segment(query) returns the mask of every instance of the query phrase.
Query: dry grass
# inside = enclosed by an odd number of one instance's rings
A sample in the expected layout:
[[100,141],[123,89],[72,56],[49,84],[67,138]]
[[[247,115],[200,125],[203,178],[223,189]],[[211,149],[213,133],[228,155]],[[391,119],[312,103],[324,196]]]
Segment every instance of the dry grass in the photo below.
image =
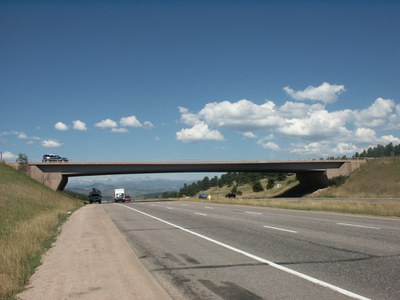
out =
[[360,198],[400,198],[400,157],[393,158],[382,158],[368,161],[368,163],[363,165],[352,173],[348,180],[342,186],[334,188],[329,188],[317,195],[317,197],[326,197],[345,198],[349,197]]
[[289,209],[323,211],[328,211],[345,213],[362,214],[384,216],[393,216],[400,217],[400,201],[382,200],[373,201],[369,200],[345,200],[323,199],[298,199],[294,200],[290,199],[247,199],[239,198],[235,199],[213,198],[211,200],[203,199],[199,200],[195,198],[191,198],[189,199],[181,199],[197,202],[205,202],[227,204],[267,207]]
[[80,207],[80,203],[66,196],[62,193],[54,192],[26,176],[3,164],[0,164],[0,299],[5,299],[10,298],[24,286],[33,272],[35,268],[40,262],[40,256],[47,247],[49,247],[61,222],[67,218],[69,212],[74,210]]

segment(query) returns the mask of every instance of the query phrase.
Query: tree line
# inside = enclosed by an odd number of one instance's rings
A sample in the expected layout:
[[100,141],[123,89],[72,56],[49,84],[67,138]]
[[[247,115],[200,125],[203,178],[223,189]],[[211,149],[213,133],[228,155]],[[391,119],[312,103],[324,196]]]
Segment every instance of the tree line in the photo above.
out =
[[220,176],[222,177],[215,176],[211,179],[207,176],[200,180],[196,182],[189,184],[185,183],[183,187],[179,191],[175,192],[164,192],[160,197],[166,198],[183,197],[187,196],[191,197],[196,195],[201,192],[213,187],[221,188],[224,186],[232,187],[231,190],[232,193],[236,193],[240,195],[241,193],[238,189],[238,185],[251,184],[253,187],[253,191],[258,192],[264,190],[264,188],[261,183],[260,180],[268,178],[268,182],[265,188],[269,189],[274,187],[276,181],[284,181],[287,177],[287,173],[271,173],[249,172],[229,172],[227,173]]

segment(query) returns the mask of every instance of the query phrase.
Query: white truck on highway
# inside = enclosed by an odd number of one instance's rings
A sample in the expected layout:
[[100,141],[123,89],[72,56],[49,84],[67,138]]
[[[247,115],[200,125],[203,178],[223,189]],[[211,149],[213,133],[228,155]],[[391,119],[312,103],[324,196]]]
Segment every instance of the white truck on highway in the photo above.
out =
[[115,189],[114,196],[114,202],[120,202],[118,201],[124,202],[125,194],[125,189]]

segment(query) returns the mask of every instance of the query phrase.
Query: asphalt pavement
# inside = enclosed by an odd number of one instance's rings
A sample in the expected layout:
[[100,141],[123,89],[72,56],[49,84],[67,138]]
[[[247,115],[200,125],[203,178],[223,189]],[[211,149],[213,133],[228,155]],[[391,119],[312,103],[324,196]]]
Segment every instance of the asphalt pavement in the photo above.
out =
[[143,264],[174,299],[380,299],[400,299],[400,219],[332,213],[286,210],[256,207],[173,201],[102,205],[125,237]]

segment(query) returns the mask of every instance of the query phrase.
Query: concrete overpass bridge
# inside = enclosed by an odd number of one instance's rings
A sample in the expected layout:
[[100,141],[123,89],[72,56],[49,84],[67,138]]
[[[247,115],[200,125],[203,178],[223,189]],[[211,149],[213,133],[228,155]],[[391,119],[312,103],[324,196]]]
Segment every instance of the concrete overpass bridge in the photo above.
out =
[[220,172],[253,172],[286,173],[296,173],[297,178],[303,186],[316,188],[328,186],[328,180],[339,175],[347,175],[366,161],[362,160],[313,160],[311,161],[264,161],[242,162],[139,162],[131,163],[117,162],[113,163],[83,162],[64,162],[30,163],[30,173],[31,177],[54,190],[63,190],[67,184],[69,177],[103,175],[132,174],[159,173]]

